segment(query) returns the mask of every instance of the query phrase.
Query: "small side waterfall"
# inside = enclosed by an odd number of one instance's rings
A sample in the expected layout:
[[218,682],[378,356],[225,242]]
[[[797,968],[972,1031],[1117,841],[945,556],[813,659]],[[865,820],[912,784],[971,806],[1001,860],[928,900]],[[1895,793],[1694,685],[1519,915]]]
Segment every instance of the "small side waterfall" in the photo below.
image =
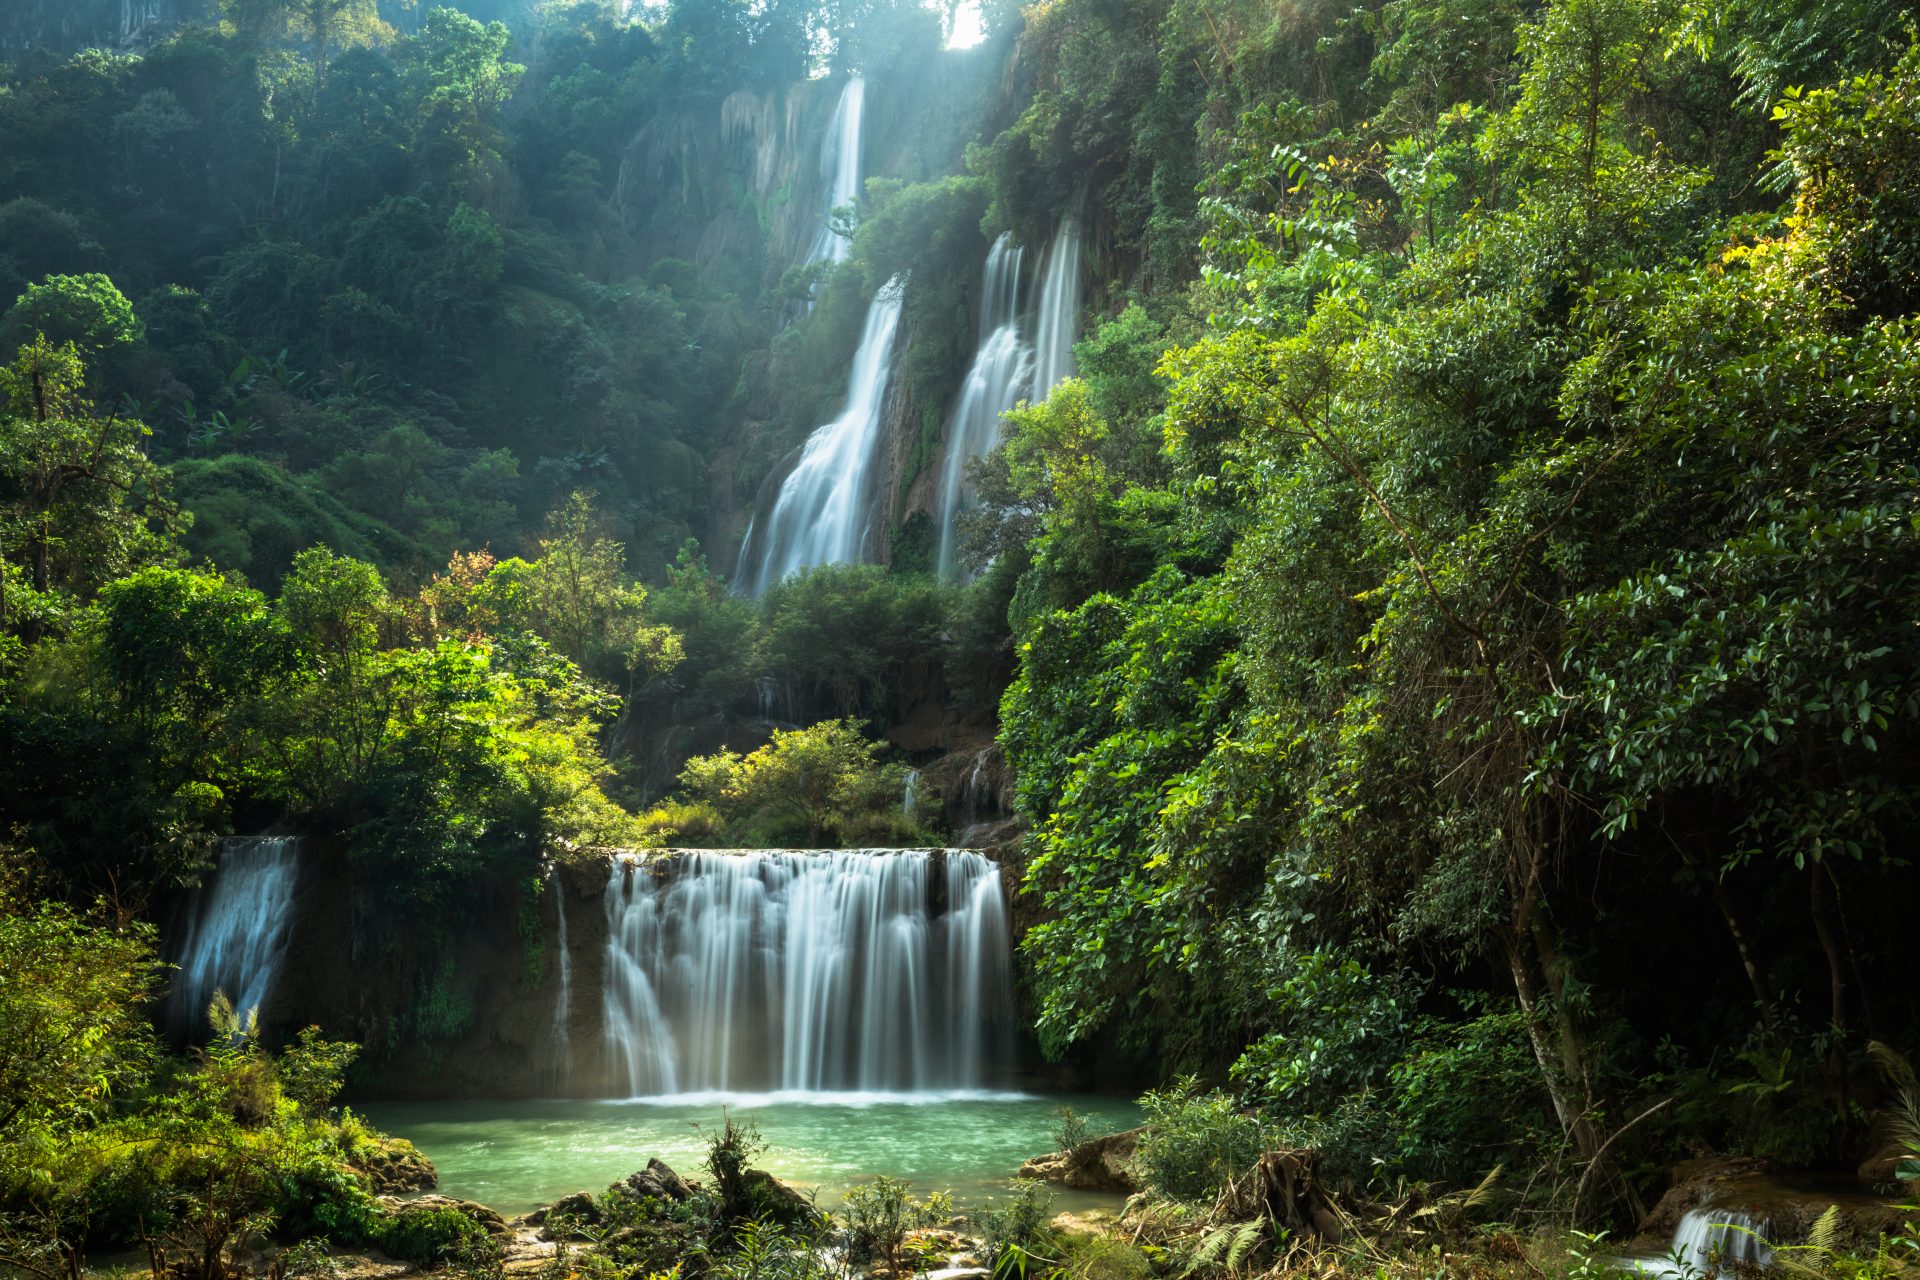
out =
[[797,464],[785,479],[759,540],[743,544],[736,584],[748,594],[757,595],[795,571],[820,565],[859,561],[866,532],[868,476],[881,441],[881,423],[891,372],[894,340],[901,314],[904,281],[896,277],[881,289],[871,305],[853,362],[846,404],[837,418],[812,432]]
[[1081,295],[1082,263],[1081,235],[1077,221],[1070,216],[1062,221],[1047,255],[1041,289],[1035,341],[1036,359],[1033,399],[1043,400],[1060,381],[1074,375],[1076,369],[1072,346],[1076,338]]
[[855,204],[861,192],[862,170],[862,136],[864,109],[864,78],[853,74],[843,87],[823,141],[820,159],[820,174],[825,197],[818,233],[806,259],[807,264],[844,261],[850,252],[850,241],[833,230],[832,214],[835,209]]
[[1658,1280],[1693,1280],[1712,1273],[1728,1274],[1737,1268],[1763,1270],[1771,1264],[1772,1251],[1765,1239],[1771,1224],[1766,1215],[1735,1207],[1701,1207],[1688,1210],[1677,1224],[1668,1257],[1629,1259],[1635,1269]]
[[966,474],[969,463],[991,451],[999,440],[1002,414],[1030,391],[1034,373],[1034,352],[1021,336],[1019,324],[1022,249],[1004,232],[991,246],[983,273],[979,347],[963,383],[948,428],[936,513],[939,531],[938,572],[944,579],[957,576],[958,567],[955,520],[973,498]]
[[217,872],[189,905],[190,919],[179,952],[179,967],[169,1001],[169,1017],[177,1032],[190,1040],[206,1033],[205,1013],[216,991],[224,992],[242,1017],[266,1001],[284,954],[298,874],[297,841],[289,837],[234,838],[225,842]]
[[649,860],[624,854],[614,862],[607,891],[606,1050],[612,1089],[636,1096],[690,1092],[783,1091],[901,1092],[978,1089],[991,1085],[1009,1047],[1012,1019],[1007,911],[998,867],[972,850],[685,853]]

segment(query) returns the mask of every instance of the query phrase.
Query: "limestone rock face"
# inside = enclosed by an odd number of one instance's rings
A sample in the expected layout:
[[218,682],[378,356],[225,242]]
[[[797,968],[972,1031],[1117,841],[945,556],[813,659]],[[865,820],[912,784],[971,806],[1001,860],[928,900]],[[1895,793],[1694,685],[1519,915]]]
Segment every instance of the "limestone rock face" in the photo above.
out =
[[1139,1188],[1131,1165],[1144,1129],[1136,1129],[1089,1139],[1068,1151],[1051,1153],[1028,1160],[1018,1171],[1018,1177],[1036,1179],[1072,1189],[1130,1194]]

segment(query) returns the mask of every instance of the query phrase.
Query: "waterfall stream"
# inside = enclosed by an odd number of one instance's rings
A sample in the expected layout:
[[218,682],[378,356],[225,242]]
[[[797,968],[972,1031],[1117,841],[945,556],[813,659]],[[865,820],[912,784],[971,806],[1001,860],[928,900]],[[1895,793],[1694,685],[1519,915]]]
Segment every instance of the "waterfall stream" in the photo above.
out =
[[266,1000],[284,954],[298,876],[297,841],[289,837],[232,838],[225,842],[217,871],[188,906],[189,920],[179,952],[179,968],[170,997],[169,1016],[177,1032],[190,1039],[204,1035],[206,1011],[216,991],[225,993],[243,1018]]
[[1034,352],[1022,337],[1019,324],[1022,249],[1004,232],[990,248],[983,273],[979,347],[963,382],[948,428],[936,513],[939,531],[938,572],[945,578],[955,577],[959,568],[955,532],[956,518],[973,500],[966,472],[969,463],[991,451],[999,440],[1002,414],[1030,392],[1034,373]]
[[1007,908],[997,866],[974,851],[686,852],[652,860],[625,854],[614,861],[605,900],[608,926],[603,1025],[611,1089],[632,1096],[766,1091],[888,1093],[982,1089],[994,1084],[1010,1041],[1012,1019]]
[[1070,217],[1063,220],[1049,249],[1044,266],[1035,337],[1036,361],[1033,399],[1044,399],[1061,380],[1074,376],[1076,369],[1073,352],[1081,298],[1082,257],[1081,236],[1077,221]]
[[838,417],[814,431],[805,443],[799,461],[784,480],[772,510],[757,540],[743,544],[737,582],[744,591],[755,596],[795,571],[820,565],[859,561],[866,531],[868,476],[882,441],[881,424],[891,372],[894,340],[901,313],[904,282],[897,277],[882,288],[870,306],[850,375],[847,402]]
[[806,260],[807,264],[844,261],[850,252],[850,241],[835,231],[832,224],[833,210],[856,204],[861,190],[862,168],[862,138],[865,86],[863,77],[852,75],[843,87],[822,143],[820,162],[820,174],[825,197],[818,231]]
[[1771,1226],[1768,1217],[1736,1206],[1690,1208],[1682,1217],[1675,1230],[1668,1257],[1626,1259],[1634,1269],[1657,1280],[1694,1280],[1709,1273],[1730,1274],[1736,1267],[1763,1270],[1771,1263],[1772,1251],[1765,1238]]
[[550,871],[547,882],[548,891],[553,894],[556,906],[558,981],[552,1031],[554,1046],[554,1074],[559,1084],[564,1085],[571,1073],[571,964],[566,906],[566,884],[558,872]]

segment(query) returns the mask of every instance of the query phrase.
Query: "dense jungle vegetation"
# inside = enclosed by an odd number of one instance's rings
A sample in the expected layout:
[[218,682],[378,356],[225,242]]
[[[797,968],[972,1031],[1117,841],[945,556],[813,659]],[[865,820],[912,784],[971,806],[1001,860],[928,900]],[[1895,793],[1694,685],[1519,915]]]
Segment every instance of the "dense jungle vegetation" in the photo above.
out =
[[[229,0],[140,51],[26,49],[0,72],[0,1059],[0,1269],[75,1280],[86,1246],[147,1244],[156,1270],[217,1280],[250,1235],[380,1242],[423,1263],[486,1254],[457,1223],[406,1241],[361,1185],[392,1149],[335,1103],[360,1041],[445,1035],[425,987],[390,1021],[276,1040],[231,1011],[210,1049],[174,1057],[153,1030],[159,907],[207,873],[221,837],[275,827],[326,836],[430,949],[463,917],[472,885],[587,846],[925,843],[951,838],[965,815],[901,806],[906,767],[997,739],[1020,823],[1022,997],[1046,1057],[1117,1062],[1156,1099],[1162,1199],[1207,1204],[1264,1149],[1313,1148],[1329,1185],[1482,1188],[1474,1209],[1507,1223],[1632,1224],[1683,1154],[1752,1154],[1794,1169],[1920,1175],[1911,1055],[1920,1045],[1920,731],[1920,31],[1891,0],[1064,0],[987,5],[978,49],[943,54],[943,15],[906,0],[384,6],[369,0]],[[965,526],[970,582],[937,582],[925,510],[890,510],[884,563],[825,567],[749,600],[726,581],[755,492],[840,396],[861,313],[881,281],[909,270],[906,477],[927,474],[972,343],[978,265],[995,234],[1041,245],[1064,214],[1088,231],[1079,376],[1009,415]],[[695,153],[638,146],[729,100],[856,68],[908,110],[866,188],[846,262],[784,272],[764,239],[773,214]],[[708,1205],[725,1276],[807,1275],[807,1250],[734,1234],[753,1214]],[[905,751],[887,735],[929,699],[967,732]],[[1020,1270],[1060,1242],[1003,1219],[1000,1253]],[[1850,1272],[1912,1270],[1911,1240]],[[1132,1280],[1135,1255],[1060,1273]]]

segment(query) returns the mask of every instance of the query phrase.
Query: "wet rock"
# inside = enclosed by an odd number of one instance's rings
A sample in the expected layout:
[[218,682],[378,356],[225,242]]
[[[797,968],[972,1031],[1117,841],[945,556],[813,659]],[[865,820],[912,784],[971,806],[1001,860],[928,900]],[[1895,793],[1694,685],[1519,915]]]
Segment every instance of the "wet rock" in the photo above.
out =
[[1129,1194],[1139,1189],[1131,1167],[1143,1129],[1136,1129],[1089,1139],[1068,1151],[1051,1153],[1028,1160],[1018,1171],[1018,1177],[1037,1179],[1071,1189]]
[[992,1273],[986,1267],[953,1267],[936,1270],[926,1273],[926,1280],[990,1280]]
[[[1903,1142],[1889,1138],[1882,1143],[1877,1150],[1858,1166],[1857,1175],[1860,1184],[1868,1190],[1877,1191],[1897,1186],[1902,1182],[1901,1173],[1920,1171],[1920,1154]],[[1920,1183],[1920,1177],[1910,1177],[1904,1180],[1909,1189]]]

